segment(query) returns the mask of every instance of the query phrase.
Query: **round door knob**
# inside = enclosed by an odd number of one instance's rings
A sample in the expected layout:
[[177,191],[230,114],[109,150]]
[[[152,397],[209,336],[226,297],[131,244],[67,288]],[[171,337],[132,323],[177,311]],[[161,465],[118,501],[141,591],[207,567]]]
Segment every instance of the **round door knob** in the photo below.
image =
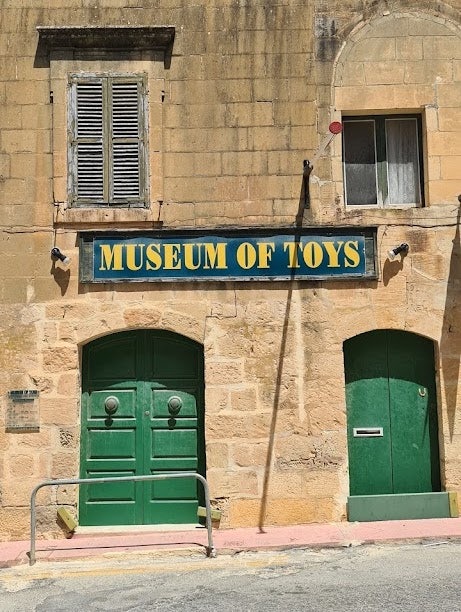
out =
[[168,401],[168,409],[170,413],[170,414],[174,415],[178,414],[183,404],[181,398],[177,396],[171,396]]
[[105,400],[104,404],[105,410],[110,415],[115,413],[118,408],[120,404],[120,403],[117,397],[113,396],[108,396]]

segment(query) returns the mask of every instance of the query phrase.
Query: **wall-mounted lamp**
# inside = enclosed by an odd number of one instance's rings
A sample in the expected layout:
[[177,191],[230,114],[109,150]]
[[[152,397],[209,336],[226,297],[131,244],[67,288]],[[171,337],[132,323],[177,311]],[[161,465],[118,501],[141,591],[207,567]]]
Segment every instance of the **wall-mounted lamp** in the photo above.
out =
[[55,247],[51,249],[51,256],[54,258],[60,260],[63,265],[67,267],[70,263],[71,259],[67,256],[62,253],[59,248]]
[[407,254],[409,250],[409,245],[406,243],[401,243],[400,245],[392,249],[388,252],[388,257],[390,261],[393,261],[398,254],[402,253]]

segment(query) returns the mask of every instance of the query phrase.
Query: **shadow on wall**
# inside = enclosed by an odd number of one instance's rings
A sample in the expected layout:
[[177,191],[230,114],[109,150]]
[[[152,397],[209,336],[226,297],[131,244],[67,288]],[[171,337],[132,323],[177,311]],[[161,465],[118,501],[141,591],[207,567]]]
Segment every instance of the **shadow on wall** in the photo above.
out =
[[[456,228],[450,262],[443,322],[440,344],[440,359],[441,369],[444,379],[445,400],[446,404],[450,438],[453,439],[455,424],[455,415],[459,383],[459,369],[461,354],[461,259],[460,225],[461,209],[458,209]],[[458,199],[461,205],[461,195]]]
[[[258,524],[259,531],[263,532],[266,519],[267,507],[267,498],[272,465],[277,420],[280,403],[281,386],[286,350],[287,339],[294,284],[296,282],[293,269],[287,296],[285,312],[283,322],[282,335],[278,362],[275,383],[275,388],[271,419],[270,425],[262,491],[261,502]],[[306,159],[304,166],[304,170],[297,214],[295,218],[295,228],[303,228],[304,214],[305,210],[309,208],[309,177],[312,167]],[[300,241],[302,234],[295,232],[294,237],[296,241]]]
[[403,269],[404,259],[407,254],[403,253],[400,258],[393,261],[392,262],[386,259],[383,266],[382,274],[382,278],[384,286],[387,287],[391,279],[399,274]]
[[60,287],[61,292],[61,296],[64,296],[67,290],[69,284],[70,278],[70,270],[64,270],[58,266],[55,266],[55,262],[53,262],[50,272],[58,286]]
[[262,492],[261,502],[258,525],[259,531],[263,532],[266,519],[267,505],[267,498],[271,471],[275,437],[275,433],[280,402],[281,385],[284,363],[291,306],[293,290],[293,280],[291,280],[288,292],[285,313],[283,323],[282,336],[276,377],[274,398],[269,433]]

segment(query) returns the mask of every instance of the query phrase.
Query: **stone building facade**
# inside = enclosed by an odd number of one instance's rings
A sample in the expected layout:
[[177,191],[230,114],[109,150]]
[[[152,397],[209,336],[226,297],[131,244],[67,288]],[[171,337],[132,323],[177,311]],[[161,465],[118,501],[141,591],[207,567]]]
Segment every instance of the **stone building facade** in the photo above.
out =
[[[396,511],[411,519],[415,494],[425,494],[423,508],[439,504],[440,494],[461,492],[460,352],[461,348],[459,198],[461,191],[461,0],[311,0],[213,0],[188,4],[179,0],[1,0],[0,5],[0,256],[0,537],[7,540],[27,536],[30,492],[42,480],[199,469],[207,478],[214,506],[221,510],[221,528],[335,521],[380,515],[369,495],[394,508],[395,492],[409,498]],[[40,533],[57,533],[56,510],[64,505],[84,525],[188,522],[200,499],[190,482],[174,485],[106,485],[79,493],[73,485],[42,489],[38,496]],[[280,248],[312,270],[329,255],[329,268],[310,277],[293,275],[241,276],[237,270],[220,272],[219,278],[192,277],[199,264],[192,258],[186,277],[160,275],[180,267],[187,241],[215,246],[202,248],[202,266],[219,267],[218,239],[246,244],[241,269],[268,269],[275,247],[259,247],[261,235],[270,244],[296,243]],[[110,276],[130,244],[150,245],[150,278]],[[351,277],[354,256],[338,261],[347,241],[357,244],[366,233],[366,271]],[[67,268],[50,250],[55,247],[72,260]],[[407,245],[392,262],[387,252],[402,244]],[[137,272],[139,251],[133,251],[130,271]],[[449,515],[456,512],[454,496],[449,496]],[[97,279],[94,272],[106,267],[107,276]],[[253,252],[264,258],[255,266]]]

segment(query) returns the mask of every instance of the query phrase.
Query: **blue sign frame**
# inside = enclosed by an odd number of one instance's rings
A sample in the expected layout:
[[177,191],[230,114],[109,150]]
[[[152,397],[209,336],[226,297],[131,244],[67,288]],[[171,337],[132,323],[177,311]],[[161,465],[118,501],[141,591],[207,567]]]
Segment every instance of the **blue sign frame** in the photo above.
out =
[[230,232],[201,233],[197,232],[182,233],[164,232],[122,235],[97,233],[81,236],[81,280],[91,282],[219,281],[238,280],[246,281],[271,280],[352,279],[375,277],[375,230],[352,231],[323,232],[290,231]]

